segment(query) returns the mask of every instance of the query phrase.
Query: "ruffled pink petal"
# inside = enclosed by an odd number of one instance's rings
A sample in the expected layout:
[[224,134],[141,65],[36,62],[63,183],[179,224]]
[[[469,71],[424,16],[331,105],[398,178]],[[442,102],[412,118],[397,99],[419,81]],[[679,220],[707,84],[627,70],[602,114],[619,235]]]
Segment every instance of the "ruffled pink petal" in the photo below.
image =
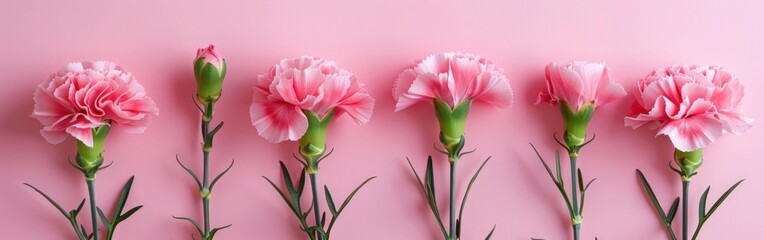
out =
[[409,90],[400,96],[396,105],[396,111],[399,111],[420,102],[427,101],[434,99],[451,99],[448,91],[447,82],[442,80],[438,75],[429,73],[431,74],[420,74],[413,82]]
[[253,102],[250,107],[250,115],[253,125],[257,129],[258,134],[270,142],[275,143],[287,140],[296,141],[307,131],[308,126],[308,122],[307,118],[299,107],[285,102]]
[[74,126],[73,126],[66,128],[66,132],[84,144],[89,147],[93,147],[93,141],[92,128],[82,128]]
[[374,100],[369,94],[359,92],[354,94],[350,97],[344,100],[337,106],[335,110],[335,114],[340,115],[346,113],[359,124],[364,124],[368,122],[371,118],[374,105]]
[[724,125],[724,130],[733,134],[737,135],[741,134],[748,129],[752,127],[753,119],[745,116],[739,113],[733,112],[728,112],[724,111],[718,113],[718,117]]
[[394,100],[398,101],[401,95],[408,91],[411,86],[413,82],[417,77],[416,71],[412,69],[407,69],[401,73],[397,79],[394,84],[392,93]]
[[551,62],[546,69],[546,76],[554,89],[554,94],[557,98],[571,104],[577,110],[585,101],[581,96],[583,92],[583,82],[580,76],[574,71],[565,66]]
[[318,94],[315,99],[315,102],[305,107],[306,109],[310,109],[322,117],[336,106],[345,96],[347,94],[351,84],[350,79],[351,75],[330,75],[325,80],[321,79],[323,83],[318,90]]
[[692,117],[669,122],[661,128],[658,134],[663,134],[669,136],[675,148],[687,152],[696,150],[704,147],[715,141],[719,137],[723,134],[723,124],[717,119],[712,116],[704,114],[705,115],[697,115]]
[[626,96],[627,94],[625,90],[621,85],[610,80],[607,68],[605,67],[602,74],[602,78],[599,83],[598,87],[596,91],[596,95],[595,100],[597,107],[599,107],[615,100],[622,97]]
[[502,74],[495,74],[488,72],[486,72],[477,77],[477,81],[473,82],[471,87],[472,91],[471,95],[474,100],[501,108],[506,108],[512,104],[513,96],[513,92],[506,77]]
[[[646,124],[656,123],[658,124],[652,124],[652,129],[660,126],[659,122],[667,118],[665,109],[667,104],[667,101],[665,97],[660,97],[654,102],[654,106],[648,111],[646,113],[641,110],[636,110],[636,112],[625,118],[625,126],[635,129],[642,126]],[[638,107],[634,105],[633,109],[638,109]]]

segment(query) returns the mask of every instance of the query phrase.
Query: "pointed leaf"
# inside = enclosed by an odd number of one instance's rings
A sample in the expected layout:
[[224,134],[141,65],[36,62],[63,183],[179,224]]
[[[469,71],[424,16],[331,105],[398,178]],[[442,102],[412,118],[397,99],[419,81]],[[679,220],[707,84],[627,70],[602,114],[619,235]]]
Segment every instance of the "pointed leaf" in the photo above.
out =
[[[337,209],[336,215],[332,218],[326,231],[325,230],[326,236],[330,234],[335,222],[343,211],[348,205],[357,192],[370,181],[376,178],[376,176],[367,179],[354,189],[347,197],[343,202],[340,207],[341,208]],[[320,230],[323,231],[323,229]]]
[[215,177],[211,183],[209,187],[210,191],[211,191],[220,178],[224,175],[231,169],[235,162],[235,159],[232,159],[232,161],[228,167],[222,172]]
[[283,161],[279,161],[280,166],[284,180],[286,184],[287,189],[290,194],[294,194],[296,193],[294,187],[291,177],[291,176]]
[[490,239],[494,233],[496,228],[496,225],[494,225],[494,226],[490,232],[485,239],[486,240],[490,240]]
[[187,167],[179,160],[178,155],[176,155],[176,160],[180,165],[180,166],[188,172],[193,178],[195,182],[200,190],[202,189],[202,184],[200,181],[198,177],[191,169]]
[[[697,239],[700,231],[705,223],[710,217],[727,198],[745,179],[739,181],[723,193],[720,197],[712,206],[705,215],[701,216],[695,231],[692,238],[693,240]],[[707,193],[704,192],[704,197],[707,197]],[[706,191],[707,192],[710,190],[710,186]]]
[[281,189],[273,182],[269,179],[267,177],[263,176],[264,179],[269,182],[272,187],[276,190],[288,206],[296,216],[301,217],[301,213],[293,206],[291,200],[287,197],[285,193],[283,193]]
[[711,187],[709,186],[708,186],[702,195],[699,202],[699,214],[698,216],[702,219],[705,215],[706,217],[706,208],[707,198]]
[[[473,175],[469,182],[466,190],[463,197],[459,211],[458,219],[462,222],[463,222],[463,213],[471,188],[484,167],[491,158],[492,157],[488,157],[480,166],[476,172]],[[458,238],[459,234],[457,234]]]
[[[69,216],[67,213],[59,204],[46,194],[32,185],[27,183],[22,183],[25,185],[31,188],[35,191],[41,195],[45,198],[61,212],[65,217],[69,218]],[[82,206],[81,204],[80,207]]]
[[[545,168],[548,174],[553,181],[554,181],[555,185],[560,185],[552,172],[550,168],[547,164],[543,159],[540,154],[532,143],[531,145],[534,151]],[[556,172],[560,172],[559,170]]]
[[198,223],[194,220],[190,218],[184,217],[179,217],[173,216],[173,218],[181,220],[185,220],[189,222],[194,225],[194,226],[197,230],[201,236],[204,236],[204,233],[202,229]]
[[560,185],[564,185],[564,181],[562,176],[561,165],[559,150],[556,150],[555,153],[556,172],[557,176],[557,181]]
[[305,169],[303,168],[298,182],[297,189],[297,198],[299,199],[302,195],[303,194],[306,180],[305,175],[306,177]]
[[[414,173],[421,190],[425,196],[426,201],[438,223],[442,233],[446,239],[448,238],[448,234],[442,221],[439,212],[437,204],[432,202],[428,191],[425,185],[422,181],[418,173],[413,166],[413,165],[408,157],[407,160],[412,171]],[[428,156],[428,159],[431,159],[431,156]]]
[[676,215],[680,201],[680,199],[678,196],[674,201],[669,209],[667,216],[667,218],[668,222],[672,222]]
[[705,218],[707,218],[711,216],[721,205],[728,197],[745,179],[739,181],[722,194],[722,196],[714,203],[705,216]]
[[103,212],[98,206],[96,209],[101,221],[107,228],[107,229],[111,227],[111,224],[106,216]]
[[654,192],[641,171],[637,169],[638,178],[647,192],[650,199],[654,207],[657,211],[661,220],[664,224],[666,223],[670,223],[667,218],[666,213],[665,215],[664,211],[656,197]]
[[232,224],[227,225],[222,227],[214,228],[210,231],[210,235],[209,239],[213,239],[213,238],[216,234],[218,231],[228,228],[232,226]]
[[428,190],[429,195],[434,196],[436,195],[435,191],[434,182],[433,162],[431,156],[428,156],[428,160],[427,165],[425,177],[426,181],[426,185]]
[[222,120],[209,134],[210,138],[214,137],[219,130],[221,129],[224,124],[224,123]]
[[336,216],[337,212],[333,199],[329,190],[327,186],[324,187],[325,192],[327,204],[329,208],[332,215],[332,216]]
[[129,210],[120,216],[119,221],[119,222],[123,221],[128,218],[143,207],[143,205],[139,205]]

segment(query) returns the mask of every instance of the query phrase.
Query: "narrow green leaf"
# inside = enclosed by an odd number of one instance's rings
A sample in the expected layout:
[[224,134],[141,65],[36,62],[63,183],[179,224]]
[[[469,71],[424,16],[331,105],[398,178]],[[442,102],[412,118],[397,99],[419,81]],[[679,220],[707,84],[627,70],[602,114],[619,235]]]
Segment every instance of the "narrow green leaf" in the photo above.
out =
[[[719,199],[715,202],[705,215],[699,217],[701,218],[695,231],[692,238],[693,240],[697,239],[697,235],[698,236],[701,229],[705,223],[710,217],[721,205],[729,196],[745,179],[744,179],[737,182],[722,194]],[[707,191],[710,190],[710,186],[707,190]],[[706,195],[708,194],[703,194]]]
[[114,210],[114,214],[112,217],[112,223],[116,222],[116,219],[120,216],[125,205],[131,189],[133,181],[134,181],[134,176],[131,176],[123,188],[118,199],[118,201]]
[[327,204],[329,208],[332,215],[332,216],[336,216],[337,212],[333,199],[329,190],[327,186],[325,184],[325,189],[324,187],[326,198]]
[[431,196],[436,196],[434,182],[434,177],[433,164],[432,157],[428,155],[428,159],[425,177],[426,181],[426,184],[428,191]]
[[[480,166],[477,170],[473,175],[469,182],[463,197],[460,207],[459,211],[458,218],[462,223],[463,221],[463,212],[471,189],[474,183],[486,164],[491,158],[492,157],[488,157]],[[460,234],[457,234],[457,239],[459,235]]]
[[455,233],[456,235],[456,239],[460,239],[461,235],[461,219],[458,219],[457,217],[456,222],[456,229]]
[[[336,209],[336,213],[331,220],[327,229],[325,232],[327,236],[330,234],[333,227],[336,221],[340,215],[348,205],[352,199],[361,188],[367,184],[367,183],[376,178],[376,176],[367,179],[354,189],[347,197],[340,206],[339,209]],[[323,229],[320,230],[323,231]]]
[[143,207],[143,205],[139,205],[129,210],[123,214],[119,217],[118,221],[121,222],[127,219],[128,218]]
[[176,155],[176,160],[180,165],[183,169],[184,169],[192,176],[195,181],[195,182],[200,190],[202,189],[202,184],[199,179],[197,175],[189,168],[187,167],[179,160],[178,155]]
[[[673,219],[668,219],[654,192],[646,179],[641,171],[638,168],[636,171],[639,179],[642,185],[646,191],[663,225],[669,235],[670,239],[676,239],[675,234],[671,225]],[[678,201],[678,197],[674,202],[676,203]],[[676,214],[676,209],[673,214]],[[674,203],[671,207],[673,208]]]
[[279,161],[281,171],[285,181],[287,189],[290,194],[292,194],[296,193],[294,187],[291,177],[291,176],[283,161]]
[[[55,207],[66,217],[69,218],[69,216],[67,213],[59,204],[46,194],[37,188],[32,185],[27,183],[22,183],[25,185],[31,188],[35,191],[41,195],[46,199]],[[82,203],[79,208],[77,209],[80,209],[82,205]],[[81,202],[84,203],[84,202],[85,201]]]
[[557,181],[560,185],[564,185],[564,181],[562,175],[561,166],[561,162],[560,157],[559,150],[556,150],[555,153],[556,172],[557,176]]
[[210,138],[214,137],[219,130],[221,129],[224,124],[224,123],[222,120],[209,134]]
[[[558,181],[555,177],[555,174],[552,173],[551,169],[548,165],[543,159],[537,150],[534,145],[529,143],[532,147],[534,151],[543,165],[547,172],[549,176],[553,181],[556,187],[562,196],[566,204],[566,206],[568,210],[571,217],[574,216],[574,213],[570,199],[567,194],[564,187],[561,176],[560,179],[562,181]],[[556,160],[559,161],[559,150],[557,153]],[[559,169],[557,172],[560,173]]]
[[269,179],[267,177],[263,176],[264,179],[269,182],[272,187],[276,190],[288,206],[297,217],[301,217],[301,213],[292,205],[291,201],[282,191],[276,184]]
[[204,236],[204,233],[202,229],[198,223],[194,220],[190,218],[184,217],[179,217],[173,216],[173,218],[181,220],[184,220],[189,222],[194,225],[194,226],[197,230],[201,236]]
[[494,226],[485,239],[486,240],[490,240],[490,239],[494,233],[496,228],[496,225],[494,225]]
[[77,213],[78,215],[79,213],[83,207],[85,203],[86,199],[84,197],[83,199],[78,206],[74,212],[75,213],[73,217],[76,217]]
[[584,192],[584,186],[582,173],[580,169],[581,168],[577,169],[578,187],[579,192]]
[[[557,180],[556,180],[555,176],[552,172],[550,168],[547,164],[543,159],[540,154],[537,150],[533,144],[530,144],[541,162],[542,163],[551,179],[554,181],[555,185],[559,185]],[[558,171],[559,173],[559,170]]]
[[707,218],[711,216],[721,205],[728,197],[745,179],[739,181],[722,194],[722,196],[714,203],[705,216],[705,218]]
[[101,221],[107,228],[111,228],[112,225],[111,224],[106,216],[103,212],[98,206],[96,209]]
[[213,239],[217,232],[224,229],[228,228],[232,226],[232,224],[230,224],[222,227],[214,228],[210,231],[210,235],[209,238],[210,240]]
[[303,194],[306,180],[306,176],[305,169],[303,168],[299,179],[297,189],[297,193],[298,199],[301,198],[302,194]]
[[638,178],[647,192],[650,199],[654,207],[657,211],[661,220],[664,224],[669,223],[670,223],[667,218],[666,213],[665,215],[664,211],[656,197],[654,192],[646,179],[643,174],[638,168],[637,170]]
[[708,186],[702,195],[699,202],[699,215],[697,216],[702,219],[705,215],[706,217],[706,208],[707,198],[711,187],[709,186]]
[[209,187],[210,191],[211,191],[220,178],[224,175],[231,169],[235,162],[235,159],[232,159],[232,161],[228,167],[214,178]]
[[667,215],[667,218],[668,222],[672,222],[676,215],[680,201],[680,199],[681,198],[677,197],[672,204]]
[[419,183],[420,188],[423,193],[423,194],[427,195],[427,191],[426,190],[424,184],[421,179],[410,160],[410,159],[407,158],[407,160],[412,171],[415,175],[418,185]]
[[[418,173],[413,166],[410,159],[408,157],[407,160],[412,171],[414,173],[421,190],[425,196],[425,198],[430,208],[440,227],[441,231],[445,238],[448,238],[448,234],[442,221],[440,218],[439,210],[437,205],[433,205],[434,203],[429,199],[431,198],[425,185],[422,181],[419,174]],[[431,159],[431,156],[429,156],[428,159]]]
[[326,213],[325,210],[322,214],[321,219],[321,226],[325,226],[326,218]]

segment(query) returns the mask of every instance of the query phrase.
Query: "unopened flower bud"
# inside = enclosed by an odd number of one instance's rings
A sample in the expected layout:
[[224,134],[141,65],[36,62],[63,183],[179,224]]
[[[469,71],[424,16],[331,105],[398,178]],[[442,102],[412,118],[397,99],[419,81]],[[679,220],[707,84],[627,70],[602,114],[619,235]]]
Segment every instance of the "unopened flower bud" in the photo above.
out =
[[207,48],[198,49],[196,57],[194,61],[194,72],[197,84],[197,98],[204,103],[217,101],[221,94],[223,81],[225,77],[227,68],[225,59],[219,56],[215,49],[214,45],[210,44]]

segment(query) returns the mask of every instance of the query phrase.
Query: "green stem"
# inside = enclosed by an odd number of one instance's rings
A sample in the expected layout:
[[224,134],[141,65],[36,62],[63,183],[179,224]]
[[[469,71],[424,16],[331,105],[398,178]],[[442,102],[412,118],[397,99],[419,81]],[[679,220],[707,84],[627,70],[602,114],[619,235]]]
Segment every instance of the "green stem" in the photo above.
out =
[[689,236],[688,235],[688,204],[689,186],[690,182],[689,180],[687,181],[683,181],[683,185],[682,189],[683,193],[682,202],[682,210],[683,214],[682,225],[682,230],[683,234],[682,236],[683,240],[687,240]]
[[202,198],[204,225],[204,236],[201,238],[208,239],[211,230],[209,203],[210,198],[209,179],[209,156],[212,144],[212,138],[210,135],[210,123],[213,117],[213,113],[214,101],[208,101],[205,105],[205,110],[202,119],[202,135],[204,142],[202,149],[203,151],[203,184],[202,189],[200,189]]
[[577,178],[577,157],[570,156],[571,164],[571,186],[572,186],[571,190],[573,213],[574,214],[573,219],[573,224],[574,240],[580,240],[580,223],[577,221],[580,221],[580,215],[578,201],[578,196],[577,185],[578,187]]
[[97,209],[95,195],[95,178],[91,179],[87,179],[86,181],[88,189],[89,195],[89,200],[91,213],[92,227],[92,233],[94,237],[95,240],[99,240],[100,239],[98,230],[97,213]]
[[574,239],[578,240],[579,238],[580,240],[580,224],[575,224],[574,226],[573,224]]
[[449,228],[449,235],[450,239],[456,239],[456,226],[455,213],[456,197],[455,193],[456,181],[457,176],[456,175],[456,161],[450,161],[450,195]]
[[310,173],[309,175],[311,183],[313,207],[314,216],[315,218],[315,222],[317,229],[317,235],[319,240],[324,240],[324,237],[322,233],[318,231],[319,230],[323,230],[323,227],[321,223],[321,214],[319,208],[318,200],[317,179],[317,173]]
[[[210,231],[210,221],[209,217],[210,213],[209,206],[209,193],[206,193],[206,195],[202,197],[203,210],[204,218],[204,232],[207,237]],[[204,150],[204,155],[203,186],[203,192],[208,191],[209,187],[208,178],[209,152]]]

